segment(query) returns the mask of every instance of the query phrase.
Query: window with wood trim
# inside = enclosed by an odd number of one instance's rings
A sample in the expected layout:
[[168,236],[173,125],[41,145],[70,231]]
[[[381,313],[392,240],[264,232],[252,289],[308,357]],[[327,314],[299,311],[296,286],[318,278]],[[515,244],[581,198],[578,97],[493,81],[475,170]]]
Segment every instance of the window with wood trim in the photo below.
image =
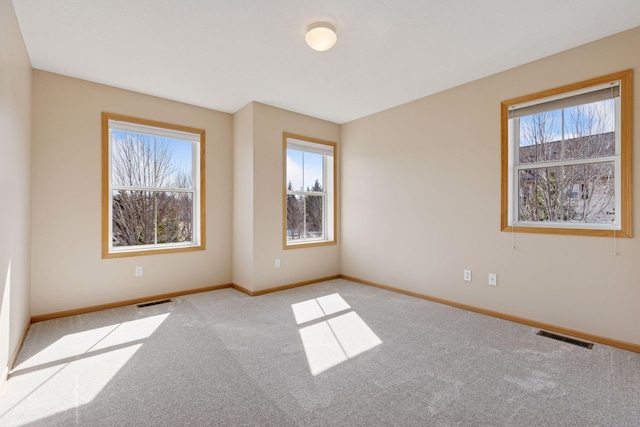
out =
[[508,231],[537,233],[632,237],[631,149],[632,145],[632,71],[628,70],[594,79],[502,102],[502,153],[501,230]]
[[204,130],[107,113],[102,113],[102,143],[103,199],[102,240],[103,258],[120,257],[184,251],[201,250],[205,248],[204,229],[204,154],[205,134]]
[[336,144],[330,142],[288,134],[284,134],[284,198],[283,245],[285,249],[337,243],[336,242]]

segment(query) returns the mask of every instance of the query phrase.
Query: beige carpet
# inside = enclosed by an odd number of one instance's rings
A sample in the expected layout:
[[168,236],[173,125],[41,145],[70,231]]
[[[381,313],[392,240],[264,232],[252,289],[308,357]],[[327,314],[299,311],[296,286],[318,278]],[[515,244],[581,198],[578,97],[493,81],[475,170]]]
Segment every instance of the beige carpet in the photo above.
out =
[[59,426],[239,426],[243,425],[302,426],[640,426],[640,355],[597,344],[590,350],[536,335],[537,329],[342,280],[328,282],[256,297],[228,289],[175,298],[173,302],[144,308],[126,307],[33,324],[0,399],[0,425]]

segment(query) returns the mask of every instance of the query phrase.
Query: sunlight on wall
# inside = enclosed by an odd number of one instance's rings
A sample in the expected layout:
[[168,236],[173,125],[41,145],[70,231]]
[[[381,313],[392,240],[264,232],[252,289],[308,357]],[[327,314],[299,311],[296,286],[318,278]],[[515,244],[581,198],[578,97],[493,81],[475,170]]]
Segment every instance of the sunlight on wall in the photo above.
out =
[[9,261],[5,282],[3,294],[0,306],[0,336],[2,340],[0,343],[0,361],[2,361],[2,365],[0,375],[3,375],[0,379],[4,378],[7,368],[6,364],[9,360],[10,356],[10,325],[11,317],[10,319],[11,279],[11,261]]
[[102,391],[129,360],[143,345],[143,340],[150,337],[170,314],[166,313],[136,320],[66,335],[22,363],[11,372],[12,393],[8,398],[7,405],[0,414],[0,418],[12,411],[14,416],[28,423],[43,419],[91,402]]
[[[328,318],[308,326],[302,327],[299,331],[311,373],[315,376],[333,367],[375,347],[383,343],[379,338],[360,317],[356,312],[350,311],[344,314]],[[318,320],[351,308],[338,293],[291,305],[297,324]]]

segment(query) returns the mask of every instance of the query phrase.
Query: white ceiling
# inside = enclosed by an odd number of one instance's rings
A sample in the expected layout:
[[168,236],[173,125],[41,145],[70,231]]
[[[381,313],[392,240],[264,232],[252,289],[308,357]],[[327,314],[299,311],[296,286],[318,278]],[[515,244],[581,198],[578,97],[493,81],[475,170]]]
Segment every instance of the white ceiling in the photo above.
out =
[[[260,102],[339,123],[346,122],[640,25],[640,0],[230,0],[12,0],[33,67],[39,69],[231,113],[254,101]],[[337,27],[338,42],[330,52],[316,52],[305,45],[304,36],[307,25],[317,21],[328,21]]]

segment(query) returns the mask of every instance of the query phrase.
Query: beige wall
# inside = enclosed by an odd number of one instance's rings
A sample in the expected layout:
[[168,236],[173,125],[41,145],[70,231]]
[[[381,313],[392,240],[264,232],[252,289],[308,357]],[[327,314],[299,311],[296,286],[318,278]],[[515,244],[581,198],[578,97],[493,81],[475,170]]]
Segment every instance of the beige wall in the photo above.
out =
[[[618,256],[613,256],[613,239],[607,238],[500,233],[500,101],[630,68],[636,69],[635,100],[640,100],[640,28],[614,36],[346,124],[342,128],[342,273],[394,287],[628,342],[640,344],[640,268],[640,238],[618,239]],[[636,169],[633,179],[635,234],[640,223],[640,179]],[[488,272],[498,273],[498,287],[487,286]],[[463,269],[473,269],[473,282],[463,282]],[[640,140],[637,128],[633,141],[637,164]],[[636,105],[633,122],[640,123],[640,106]],[[511,249],[514,237],[516,249]]]
[[[232,116],[227,114],[40,71],[34,71],[32,154],[32,277],[31,314],[36,315],[209,286],[230,283],[231,274],[232,176]],[[102,260],[101,255],[101,111],[206,129],[206,250],[202,251]],[[138,278],[134,276],[135,266],[144,266],[144,276]]]
[[[283,131],[339,143],[340,126],[336,124],[263,104],[254,102],[238,112],[234,122],[243,121],[244,130],[241,136],[237,132],[234,141],[235,165],[246,162],[247,158],[237,159],[241,148],[246,154],[251,150],[252,174],[235,173],[234,194],[243,200],[235,200],[236,206],[242,205],[253,208],[252,214],[240,211],[234,211],[234,221],[239,221],[245,227],[252,227],[252,234],[239,238],[241,231],[234,233],[234,254],[251,252],[252,264],[242,259],[234,259],[234,278],[234,282],[254,292],[275,287],[339,274],[340,235],[336,245],[286,250],[282,249],[283,217]],[[246,148],[248,125],[252,130],[252,149]],[[275,259],[281,259],[281,268],[275,268]],[[247,278],[250,282],[241,282],[241,277]],[[246,220],[251,214],[252,225]],[[248,181],[252,190],[247,192]],[[248,273],[245,266],[252,270]]]
[[6,377],[8,362],[15,350],[21,335],[29,321],[30,241],[30,147],[32,70],[31,66],[17,22],[11,0],[0,0],[0,199],[3,203],[0,207],[0,385]]

